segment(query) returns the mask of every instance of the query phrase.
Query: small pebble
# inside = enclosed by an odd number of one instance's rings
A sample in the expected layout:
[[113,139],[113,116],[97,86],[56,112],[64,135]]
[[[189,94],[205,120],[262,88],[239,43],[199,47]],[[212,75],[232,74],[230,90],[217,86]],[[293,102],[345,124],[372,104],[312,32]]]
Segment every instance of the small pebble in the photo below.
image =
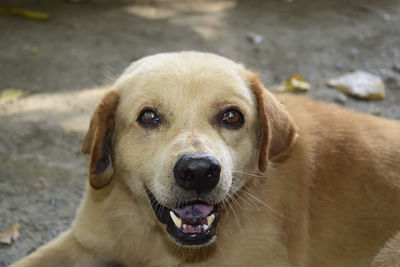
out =
[[54,229],[53,228],[50,232],[50,234],[52,237],[56,237],[58,235],[58,231]]
[[387,13],[386,12],[383,16],[384,20],[389,21],[391,20],[391,15]]
[[58,207],[58,203],[56,199],[52,198],[50,198],[49,203],[50,205],[56,208]]
[[358,55],[359,53],[359,49],[353,47],[351,48],[350,49],[350,53],[353,55]]
[[246,37],[248,41],[254,44],[258,44],[262,42],[263,40],[263,36],[260,35],[252,32],[249,32]]
[[336,69],[341,70],[342,70],[344,66],[343,63],[339,62],[337,62],[335,66],[336,66]]

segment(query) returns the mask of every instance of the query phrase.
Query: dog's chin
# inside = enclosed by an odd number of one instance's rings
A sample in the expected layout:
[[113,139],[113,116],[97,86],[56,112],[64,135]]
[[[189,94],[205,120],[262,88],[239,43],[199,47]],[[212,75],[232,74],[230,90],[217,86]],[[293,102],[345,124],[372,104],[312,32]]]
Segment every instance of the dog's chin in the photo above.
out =
[[146,191],[151,203],[153,209],[157,218],[161,223],[166,225],[166,229],[171,238],[179,245],[194,247],[199,246],[199,247],[211,244],[215,239],[216,231],[216,227],[218,223],[221,206],[220,204],[213,205],[200,201],[193,201],[186,203],[174,208],[169,208],[162,205],[158,202],[152,192],[146,188]]

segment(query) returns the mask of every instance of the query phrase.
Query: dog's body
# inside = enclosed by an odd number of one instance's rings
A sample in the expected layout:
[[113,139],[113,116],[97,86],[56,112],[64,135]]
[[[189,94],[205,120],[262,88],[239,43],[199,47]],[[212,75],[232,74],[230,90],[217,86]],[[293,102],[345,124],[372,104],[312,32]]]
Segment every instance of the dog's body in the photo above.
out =
[[[262,87],[256,76],[239,65],[214,55],[195,53],[181,53],[155,56],[132,65],[116,83],[96,111],[84,143],[83,151],[91,154],[91,174],[89,186],[72,228],[57,239],[12,266],[105,266],[111,262],[130,266],[369,266],[379,250],[400,228],[400,123],[357,113],[334,106],[315,102],[302,97],[287,95],[276,95],[284,107]],[[214,241],[212,233],[193,247],[186,244],[188,238],[166,234],[164,222],[152,210],[146,190],[153,192],[158,206],[165,205],[179,215],[180,209],[167,198],[187,194],[180,188],[175,188],[177,177],[169,174],[179,154],[210,152],[221,164],[221,172],[218,185],[205,193],[199,191],[196,196],[209,203],[223,203]],[[228,105],[230,110],[243,112],[244,121],[232,128],[211,122],[214,110],[226,110],[224,105]],[[134,111],[154,105],[164,124],[153,120],[145,130],[135,123],[155,113],[138,116]],[[392,253],[381,257],[377,265],[394,259]],[[191,208],[205,208],[206,204],[196,203]],[[111,141],[98,143],[112,134]],[[140,108],[132,103],[141,99]],[[170,92],[159,94],[163,87]],[[219,103],[212,102],[208,99],[220,99]]]

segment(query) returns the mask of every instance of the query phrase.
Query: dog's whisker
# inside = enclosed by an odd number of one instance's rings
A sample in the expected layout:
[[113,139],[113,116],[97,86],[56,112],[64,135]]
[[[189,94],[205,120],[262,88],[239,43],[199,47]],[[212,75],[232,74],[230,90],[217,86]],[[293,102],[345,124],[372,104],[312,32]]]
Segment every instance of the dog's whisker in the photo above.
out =
[[[229,195],[230,199],[233,201],[233,205],[237,206],[238,210],[239,208],[241,212],[246,213],[244,217],[245,217],[252,229],[254,233],[256,232],[255,228],[252,222],[249,218],[249,211],[248,213],[247,209],[243,208],[237,199],[234,198],[236,197],[240,197],[240,195],[236,194],[232,195]],[[242,200],[244,199],[242,198],[241,198]]]
[[258,171],[250,169],[240,169],[242,170],[238,170],[240,171],[252,173],[259,174],[263,174],[259,171]]
[[282,214],[274,209],[270,206],[261,200],[245,190],[244,188],[241,192],[242,192],[256,201],[262,205],[269,209],[276,214],[283,218],[287,219],[287,217]]
[[243,172],[257,174],[262,175],[260,174],[263,174],[258,171],[252,170],[242,169],[238,169],[233,171]]
[[[270,210],[281,217],[287,219],[287,217],[280,213],[264,202],[250,193],[246,191],[246,189],[242,187],[243,188],[239,188],[235,187],[232,183],[231,187],[235,189],[235,191],[245,194],[249,200],[249,201],[252,199]],[[258,207],[257,204],[256,206]]]
[[[164,199],[157,199],[156,205],[155,207],[157,211],[157,217],[161,217],[162,214],[161,213],[163,209],[163,205],[164,206],[166,205],[165,201],[167,201]],[[150,182],[147,186],[148,189],[152,192],[154,192],[155,184],[152,182]]]
[[248,199],[245,197],[241,195],[240,191],[236,193],[236,196],[240,199],[245,203],[251,207],[253,207],[257,209],[259,211],[261,210],[260,207],[253,202]]
[[[228,213],[230,213],[228,208],[227,208],[225,204],[226,202],[227,201],[228,201],[227,197],[229,196],[225,195],[223,201],[221,203],[223,207],[224,210]],[[225,228],[229,230],[229,234],[232,235],[230,234],[234,234],[234,232],[232,232],[232,228],[228,227],[229,228]]]
[[255,173],[246,172],[242,171],[232,171],[232,173],[234,173],[246,175],[252,176],[253,177],[262,178],[266,177],[264,175],[260,175]]
[[243,230],[240,223],[239,218],[236,213],[234,209],[230,203],[229,199],[226,199],[228,200],[224,203],[227,203],[230,208],[231,209],[234,216],[241,232],[243,232]]

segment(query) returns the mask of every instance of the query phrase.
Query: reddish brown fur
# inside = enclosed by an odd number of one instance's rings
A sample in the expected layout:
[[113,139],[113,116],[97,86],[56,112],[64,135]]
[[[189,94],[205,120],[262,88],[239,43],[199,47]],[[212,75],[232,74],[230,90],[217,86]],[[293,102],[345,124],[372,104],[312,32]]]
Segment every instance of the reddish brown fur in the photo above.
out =
[[99,160],[104,156],[106,137],[107,134],[112,135],[115,125],[114,115],[119,99],[119,94],[115,91],[110,91],[102,98],[101,102],[97,107],[92,117],[89,128],[84,138],[82,149],[83,153],[91,155],[89,171],[90,169],[90,175],[89,180],[92,187],[96,189],[102,188],[111,182],[112,175],[112,164],[107,168],[111,168],[104,172],[96,173],[96,169],[99,163]]
[[249,79],[251,86],[251,88],[256,96],[258,108],[260,124],[263,127],[259,153],[259,160],[258,165],[261,172],[265,172],[268,160],[276,157],[289,150],[294,143],[297,135],[296,130],[296,126],[291,117],[286,110],[266,89],[261,82],[257,74],[249,72]]

